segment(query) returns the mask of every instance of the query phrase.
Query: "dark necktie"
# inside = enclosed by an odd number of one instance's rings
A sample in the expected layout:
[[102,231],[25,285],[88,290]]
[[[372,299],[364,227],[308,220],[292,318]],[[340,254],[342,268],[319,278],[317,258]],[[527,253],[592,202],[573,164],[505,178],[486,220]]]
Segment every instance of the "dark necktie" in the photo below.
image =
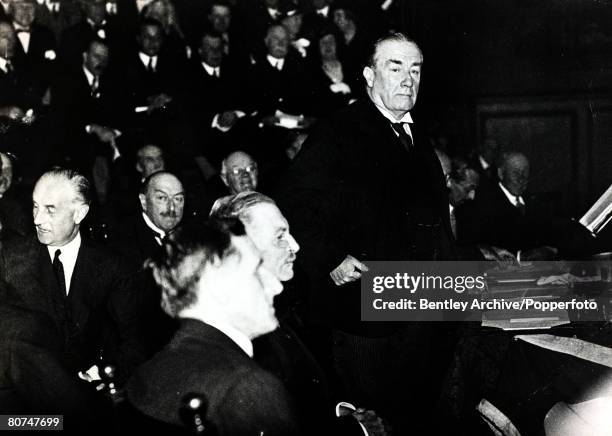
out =
[[53,267],[58,283],[60,289],[63,293],[64,297],[66,294],[66,285],[63,265],[60,259],[61,251],[60,249],[56,249],[53,261]]
[[399,136],[400,141],[406,150],[410,150],[413,146],[413,142],[411,137],[406,131],[404,127],[405,123],[400,122],[396,123],[391,123],[391,125],[394,130]]
[[525,215],[525,204],[520,201],[520,197],[519,196],[515,196],[516,204],[517,209],[518,209],[521,214],[521,215]]
[[91,95],[92,97],[96,97],[99,86],[99,78],[98,76],[94,76],[94,77],[91,84]]

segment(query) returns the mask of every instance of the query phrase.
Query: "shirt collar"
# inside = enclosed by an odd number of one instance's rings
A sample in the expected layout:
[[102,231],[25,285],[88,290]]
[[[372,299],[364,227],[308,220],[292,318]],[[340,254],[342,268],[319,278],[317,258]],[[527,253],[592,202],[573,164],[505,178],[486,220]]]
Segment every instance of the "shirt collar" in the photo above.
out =
[[73,264],[76,260],[81,243],[81,237],[79,231],[73,240],[63,246],[52,246],[48,245],[47,248],[52,261],[55,257],[55,253],[58,249],[61,250],[61,255],[64,263],[71,263]]
[[317,9],[316,12],[317,14],[321,14],[327,17],[329,12],[329,5],[326,6],[320,9]]
[[8,72],[7,70],[7,66],[8,60],[2,57],[0,57],[0,69],[6,73]]
[[490,164],[480,155],[477,157],[479,158],[479,162],[483,170],[487,170],[490,166]]
[[449,212],[452,216],[455,207],[449,202]]
[[207,316],[203,316],[201,320],[220,331],[227,336],[241,348],[249,357],[253,358],[253,346],[251,340],[244,334],[226,322],[222,321],[219,317],[209,314]]
[[502,191],[511,203],[512,205],[516,206],[520,205],[518,203],[525,205],[523,204],[525,204],[523,199],[522,196],[518,196],[518,197],[509,192],[501,182],[497,182]]
[[94,74],[92,74],[83,64],[83,70],[87,79],[89,85],[91,86],[95,78]]
[[150,59],[152,59],[153,68],[155,68],[157,63],[157,55],[153,56],[150,56],[142,52],[139,52],[139,57],[145,66],[145,67],[148,66],[149,60]]
[[215,68],[220,68],[218,67],[213,67],[202,61],[201,63],[203,67],[208,74],[212,76],[214,75]]
[[94,28],[97,28],[105,26],[106,22],[106,19],[105,19],[98,25],[95,23],[90,18],[86,18],[88,19],[86,20],[89,25]]
[[278,69],[277,64],[281,63],[280,64],[280,69],[281,67],[281,70],[284,65],[284,58],[278,59],[280,58],[276,58],[270,55],[267,55],[267,59],[271,66],[277,69]]
[[142,215],[146,225],[152,230],[155,232],[160,234],[162,239],[166,236],[166,232],[161,229],[155,225],[147,215],[143,212]]
[[29,32],[31,31],[31,27],[26,27],[18,24],[14,22],[13,21],[13,25],[15,32],[17,32],[21,30]]
[[380,111],[382,115],[393,123],[413,123],[413,120],[411,116],[410,112],[408,112],[399,120],[396,119],[388,110],[383,107],[379,106],[375,104],[376,108]]

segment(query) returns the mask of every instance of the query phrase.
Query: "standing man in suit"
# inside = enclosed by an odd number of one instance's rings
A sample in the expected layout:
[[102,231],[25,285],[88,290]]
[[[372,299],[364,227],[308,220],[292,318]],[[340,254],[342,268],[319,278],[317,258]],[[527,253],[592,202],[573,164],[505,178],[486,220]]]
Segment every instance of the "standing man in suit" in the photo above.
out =
[[146,415],[167,423],[181,425],[179,411],[181,399],[188,393],[203,395],[208,404],[205,420],[214,426],[219,435],[287,435],[298,434],[290,401],[280,381],[253,362],[253,339],[275,329],[278,325],[273,306],[273,297],[281,292],[283,286],[263,265],[261,256],[248,237],[240,221],[233,219],[216,222],[199,224],[188,232],[181,232],[175,240],[166,245],[164,254],[151,263],[156,280],[162,288],[164,310],[181,321],[181,326],[169,345],[139,369],[128,386],[128,398],[137,409]]
[[43,312],[51,316],[61,334],[63,358],[76,379],[78,371],[85,380],[94,376],[101,359],[116,364],[122,376],[126,376],[143,358],[142,348],[137,331],[138,313],[131,280],[118,258],[87,240],[81,238],[80,227],[89,211],[91,196],[90,184],[84,176],[72,170],[54,169],[43,174],[36,184],[33,193],[33,215],[37,238],[23,238],[7,241],[3,248],[0,264],[2,277],[14,288],[17,299],[21,300],[26,308]]
[[37,5],[36,0],[13,0],[11,7],[14,27],[19,41],[18,47],[18,55],[24,57],[30,68],[36,71],[40,75],[48,80],[50,75],[54,72],[52,69],[53,62],[56,58],[56,45],[55,38],[51,30],[41,25],[36,21]]
[[[433,337],[432,328],[414,323],[398,325],[360,322],[360,276],[367,267],[363,262],[373,260],[453,260],[455,256],[450,224],[446,183],[436,155],[410,114],[416,102],[420,84],[423,56],[417,44],[400,33],[392,33],[375,42],[363,72],[368,99],[357,102],[317,125],[306,141],[290,172],[282,193],[283,207],[302,245],[304,267],[311,279],[311,301],[320,303],[311,309],[311,321],[331,325],[334,331],[334,355],[336,366],[350,400],[367,405],[389,419],[400,434],[424,421],[424,405],[435,404],[438,378],[430,348]],[[405,392],[411,392],[412,400],[406,400]]]

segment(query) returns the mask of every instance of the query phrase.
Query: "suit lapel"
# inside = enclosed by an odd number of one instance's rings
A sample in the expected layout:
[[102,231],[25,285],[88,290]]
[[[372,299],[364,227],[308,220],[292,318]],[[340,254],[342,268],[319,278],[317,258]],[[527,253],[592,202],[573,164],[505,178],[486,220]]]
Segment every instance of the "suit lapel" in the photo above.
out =
[[72,309],[72,314],[73,320],[78,329],[85,325],[86,321],[89,316],[89,305],[85,302],[90,301],[93,290],[92,285],[95,281],[95,271],[92,271],[90,256],[91,249],[83,238],[79,251],[71,279],[69,294],[69,298]]

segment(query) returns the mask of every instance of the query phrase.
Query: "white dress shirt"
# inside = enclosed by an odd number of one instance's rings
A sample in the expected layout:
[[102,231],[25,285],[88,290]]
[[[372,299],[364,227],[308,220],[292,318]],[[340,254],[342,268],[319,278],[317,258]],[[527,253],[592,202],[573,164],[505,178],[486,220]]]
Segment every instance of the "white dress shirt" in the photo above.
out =
[[155,236],[155,240],[161,247],[162,243],[162,239],[166,237],[166,232],[161,229],[155,225],[147,215],[143,212],[142,215],[146,225],[152,230],[156,233],[160,235],[161,236]]
[[267,59],[271,66],[276,69],[280,71],[282,71],[284,64],[284,59],[282,59],[276,58],[270,55],[267,55]]
[[[411,117],[410,113],[408,112],[398,121],[389,111],[382,107],[376,105],[377,109],[380,111],[383,116],[393,123],[400,123],[398,122],[404,123],[403,126],[406,133],[410,136],[414,144],[414,140],[409,124],[407,123],[413,123],[413,119]],[[399,137],[399,134],[391,127],[395,135]]]
[[146,69],[147,68],[148,69],[150,59],[152,62],[151,64],[154,72],[157,68],[157,64],[158,56],[151,56],[144,54],[146,53],[139,52],[139,57],[143,63]]
[[522,197],[523,196],[516,196],[511,193],[505,188],[501,182],[498,182],[498,184],[502,190],[502,191],[508,199],[513,206],[517,207],[521,206],[525,206],[525,203]]
[[201,62],[202,65],[204,69],[210,76],[219,77],[220,77],[220,67],[213,67],[204,62]]
[[253,357],[253,346],[251,340],[244,334],[219,318],[211,314],[207,316],[202,316],[201,320],[211,326],[217,329],[230,338],[234,342],[251,358]]
[[2,57],[0,57],[0,71],[1,69],[4,73],[8,73],[8,69],[7,64],[8,64],[8,60]]
[[328,5],[324,7],[316,10],[317,15],[323,16],[323,17],[327,18],[329,13],[329,9],[330,9],[329,5]]
[[[15,29],[16,34],[22,46],[25,53],[27,54],[28,52],[31,35],[30,29],[25,28],[16,24],[17,23],[13,23],[13,25]],[[20,33],[20,30],[24,30],[22,31]]]
[[71,279],[75,266],[81,244],[81,238],[80,233],[77,233],[76,237],[66,245],[60,247],[58,246],[47,246],[47,247],[52,263],[55,257],[55,253],[58,249],[62,251],[58,259],[62,262],[66,287],[66,294],[70,293]]

